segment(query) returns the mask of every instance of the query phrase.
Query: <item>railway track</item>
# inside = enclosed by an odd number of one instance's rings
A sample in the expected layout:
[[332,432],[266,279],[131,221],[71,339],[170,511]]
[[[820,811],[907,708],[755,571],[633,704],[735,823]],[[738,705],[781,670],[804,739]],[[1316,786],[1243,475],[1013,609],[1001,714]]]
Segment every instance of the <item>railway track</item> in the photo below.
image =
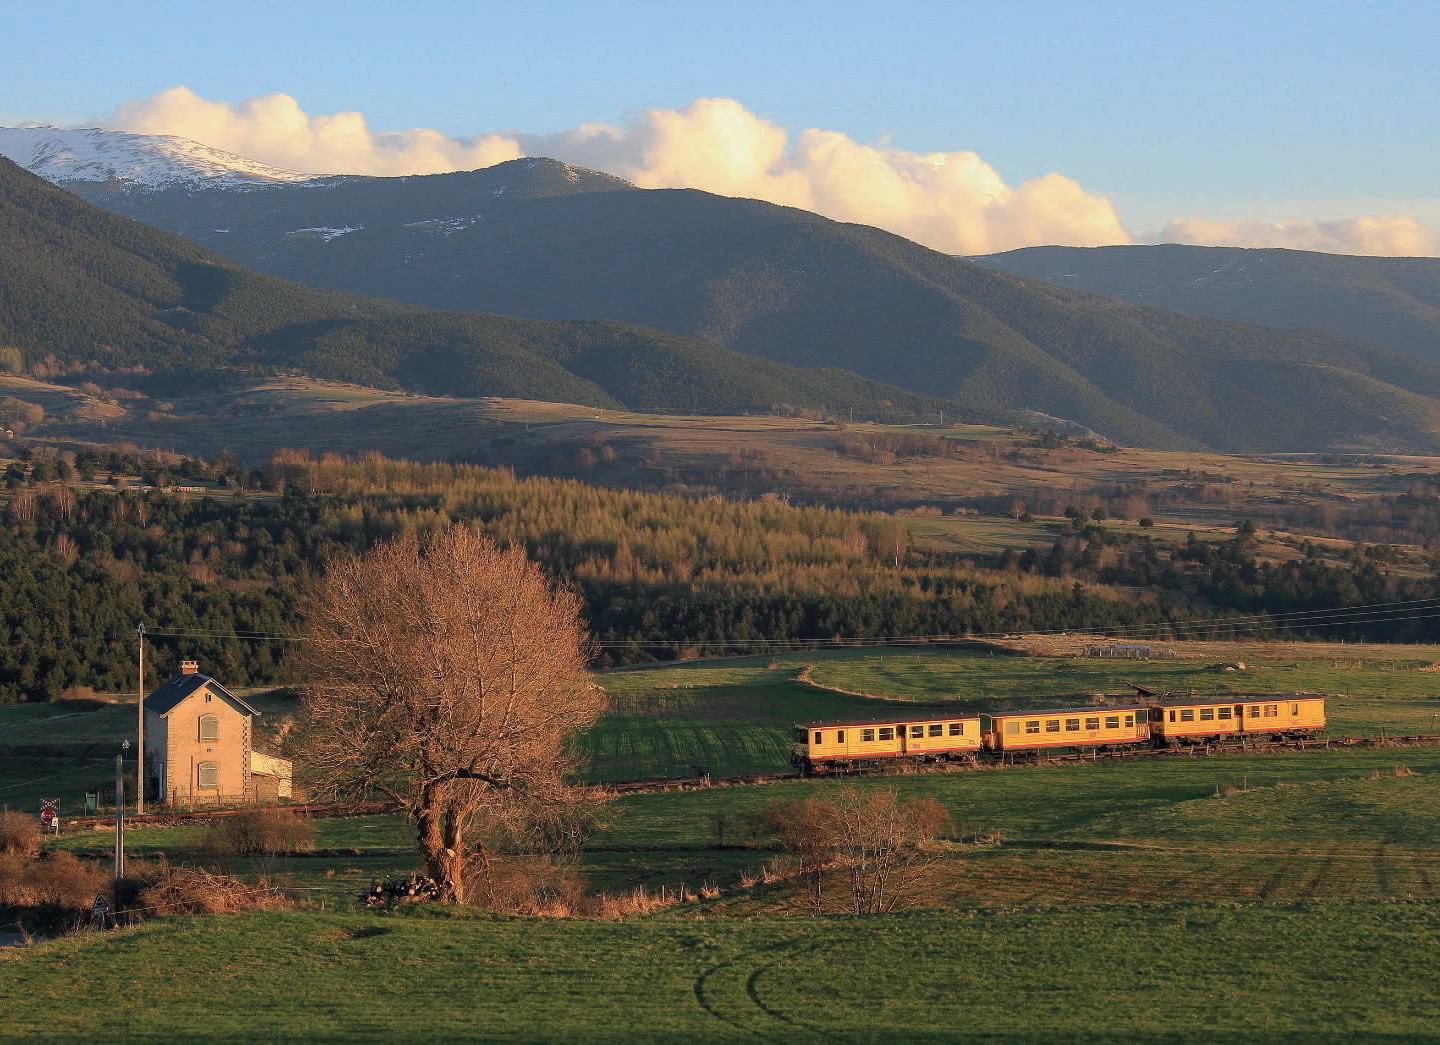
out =
[[[622,795],[704,790],[719,787],[751,786],[806,779],[824,779],[836,776],[867,776],[996,771],[1017,768],[1161,758],[1202,758],[1235,755],[1262,755],[1283,752],[1371,749],[1397,749],[1440,746],[1440,734],[1425,735],[1310,738],[1286,741],[1246,742],[1051,754],[1029,752],[995,758],[932,763],[898,762],[877,769],[806,777],[797,771],[717,777],[702,775],[686,778],[647,778],[604,785],[609,792]],[[292,805],[285,809],[317,819],[371,815],[394,811],[395,804],[385,802]],[[127,817],[128,827],[172,826],[207,822],[246,811],[242,809],[200,810],[148,814],[141,818]],[[112,826],[114,815],[66,820],[66,827],[80,830]]]
[[1184,746],[1171,748],[1140,748],[1056,754],[1033,752],[946,762],[922,763],[909,759],[869,770],[807,776],[795,771],[782,773],[725,777],[664,778],[643,779],[607,785],[616,794],[652,793],[771,783],[802,779],[822,779],[835,776],[884,775],[972,772],[1039,766],[1094,763],[1152,758],[1188,758],[1303,751],[1422,747],[1440,746],[1440,734],[1432,735],[1309,738],[1285,741],[1243,742]]

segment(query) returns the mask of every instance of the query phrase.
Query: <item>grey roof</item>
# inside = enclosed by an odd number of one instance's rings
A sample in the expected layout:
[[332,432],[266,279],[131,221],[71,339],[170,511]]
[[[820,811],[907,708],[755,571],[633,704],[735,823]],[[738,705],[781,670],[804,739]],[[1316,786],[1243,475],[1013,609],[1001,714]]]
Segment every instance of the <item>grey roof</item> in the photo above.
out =
[[211,677],[198,673],[175,676],[145,697],[144,706],[146,710],[162,715],[167,714],[188,697],[208,684],[215,693],[235,707],[253,716],[260,716],[259,711],[238,697],[233,695]]
[[1038,717],[1074,714],[1106,714],[1144,712],[1148,709],[1146,705],[1123,705],[1076,706],[1046,709],[1021,709],[986,711],[982,714],[986,717],[993,719]]
[[857,718],[835,719],[797,723],[797,726],[814,729],[821,728],[886,726],[884,725],[914,725],[955,721],[972,721],[981,717],[979,712],[957,711],[940,714],[925,713],[902,717],[894,715],[870,718]]
[[1310,692],[1271,692],[1262,693],[1198,694],[1189,695],[1169,693],[1155,699],[1151,702],[1166,707],[1225,705],[1271,701],[1293,701],[1325,699],[1325,694]]

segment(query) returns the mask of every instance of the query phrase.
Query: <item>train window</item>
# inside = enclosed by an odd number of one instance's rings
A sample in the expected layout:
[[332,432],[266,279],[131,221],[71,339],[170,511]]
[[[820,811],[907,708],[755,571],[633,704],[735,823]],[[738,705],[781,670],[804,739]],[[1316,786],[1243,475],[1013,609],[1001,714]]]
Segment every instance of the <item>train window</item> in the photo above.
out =
[[862,742],[874,742],[875,738],[875,729],[862,729]]
[[1231,709],[1228,707],[1222,707],[1218,709],[1218,718],[1222,720],[1227,720],[1231,719],[1232,715]]
[[1266,705],[1264,711],[1264,717],[1278,717],[1278,705]]
[[928,735],[932,737],[939,737],[944,735],[944,723],[929,724],[928,731]]
[[1126,714],[1124,724],[1128,728],[1133,728],[1134,724],[1134,718],[1133,714]]
[[1006,734],[1018,734],[1019,730],[1019,722],[1011,720],[1006,722],[1005,729]]
[[1028,734],[1038,734],[1040,731],[1040,722],[1037,720],[1028,720],[1025,724],[1025,732]]
[[1299,715],[1299,707],[1298,703],[1292,703],[1291,708],[1291,716],[1294,717]]
[[959,736],[964,734],[964,723],[953,722],[949,724],[948,732],[950,736]]
[[1211,708],[1202,708],[1200,711],[1200,721],[1213,721],[1215,718],[1215,709]]
[[1249,717],[1254,718],[1260,717],[1261,713],[1261,709],[1259,705],[1251,705],[1249,708]]
[[879,730],[879,741],[892,741],[895,737],[895,729],[892,727],[881,727]]
[[845,743],[845,730],[838,730],[836,736],[836,742],[840,744]]
[[1099,729],[1100,723],[1099,717],[1090,717],[1085,720],[1085,730],[1095,730]]
[[813,743],[819,746],[822,742],[823,735],[822,731],[815,731],[813,735]]
[[910,727],[910,736],[913,738],[923,738],[925,734],[925,727],[922,725],[914,725]]
[[1169,722],[1176,722],[1176,713],[1174,709],[1169,710]]
[[1065,722],[1065,731],[1070,732],[1079,731],[1080,727],[1080,719],[1067,719]]
[[1053,720],[1046,720],[1045,727],[1045,731],[1048,733],[1055,733],[1060,732],[1060,720],[1057,719]]
[[1105,728],[1112,729],[1118,728],[1120,723],[1119,716],[1107,716],[1105,719]]
[[1186,708],[1188,709],[1182,709],[1180,713],[1180,718],[1182,722],[1191,722],[1195,720],[1195,710]]

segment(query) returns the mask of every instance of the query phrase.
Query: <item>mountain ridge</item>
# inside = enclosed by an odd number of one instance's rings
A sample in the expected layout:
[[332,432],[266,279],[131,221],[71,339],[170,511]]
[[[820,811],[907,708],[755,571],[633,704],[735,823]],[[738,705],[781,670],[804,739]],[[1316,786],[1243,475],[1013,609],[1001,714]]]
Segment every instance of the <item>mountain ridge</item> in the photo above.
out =
[[648,190],[541,157],[468,172],[400,178],[347,178],[308,188],[278,185],[246,191],[176,188],[112,193],[94,185],[74,187],[113,211],[165,228],[255,268],[314,286],[389,297],[432,308],[553,320],[603,320],[661,330],[793,366],[838,368],[952,404],[976,417],[1014,417],[1027,410],[1062,418],[1120,442],[1173,449],[1272,450],[1418,448],[1435,446],[1440,416],[1422,405],[1440,398],[1440,360],[1409,357],[1333,333],[1282,329],[1200,318],[1063,288],[933,251],[876,228],[835,222],[809,212],[685,189]]
[[1027,278],[1187,314],[1292,329],[1316,329],[1371,342],[1421,359],[1440,360],[1440,259],[1351,256],[1277,248],[1241,248],[1162,244],[1090,248],[1033,247],[967,259],[976,263]]
[[307,287],[246,270],[188,241],[103,211],[0,158],[0,340],[20,349],[31,364],[53,358],[53,367],[82,373],[146,369],[181,382],[223,380],[225,372],[280,372],[293,368],[316,377],[436,394],[495,395],[667,412],[727,413],[770,412],[785,408],[833,413],[850,410],[911,419],[943,406],[930,398],[841,372],[798,369],[756,361],[718,346],[633,325],[590,321],[552,322],[493,315],[457,314]]

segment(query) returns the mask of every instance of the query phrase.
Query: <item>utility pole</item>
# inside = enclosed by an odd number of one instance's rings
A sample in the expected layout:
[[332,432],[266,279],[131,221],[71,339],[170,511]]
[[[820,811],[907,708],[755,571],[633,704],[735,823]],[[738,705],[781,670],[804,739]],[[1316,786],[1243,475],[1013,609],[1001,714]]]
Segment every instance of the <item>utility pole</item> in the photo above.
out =
[[137,757],[137,815],[143,815],[144,773],[144,716],[145,678],[144,660],[145,626],[142,621],[138,628],[139,643],[138,647],[139,657],[137,715],[138,752]]
[[[122,745],[122,753],[116,756],[116,793],[115,810],[116,814],[114,848],[114,878],[117,889],[124,874],[124,818],[125,800],[123,774],[124,770],[124,749],[128,749],[129,741],[125,740]],[[118,914],[118,891],[116,897],[116,910]]]

